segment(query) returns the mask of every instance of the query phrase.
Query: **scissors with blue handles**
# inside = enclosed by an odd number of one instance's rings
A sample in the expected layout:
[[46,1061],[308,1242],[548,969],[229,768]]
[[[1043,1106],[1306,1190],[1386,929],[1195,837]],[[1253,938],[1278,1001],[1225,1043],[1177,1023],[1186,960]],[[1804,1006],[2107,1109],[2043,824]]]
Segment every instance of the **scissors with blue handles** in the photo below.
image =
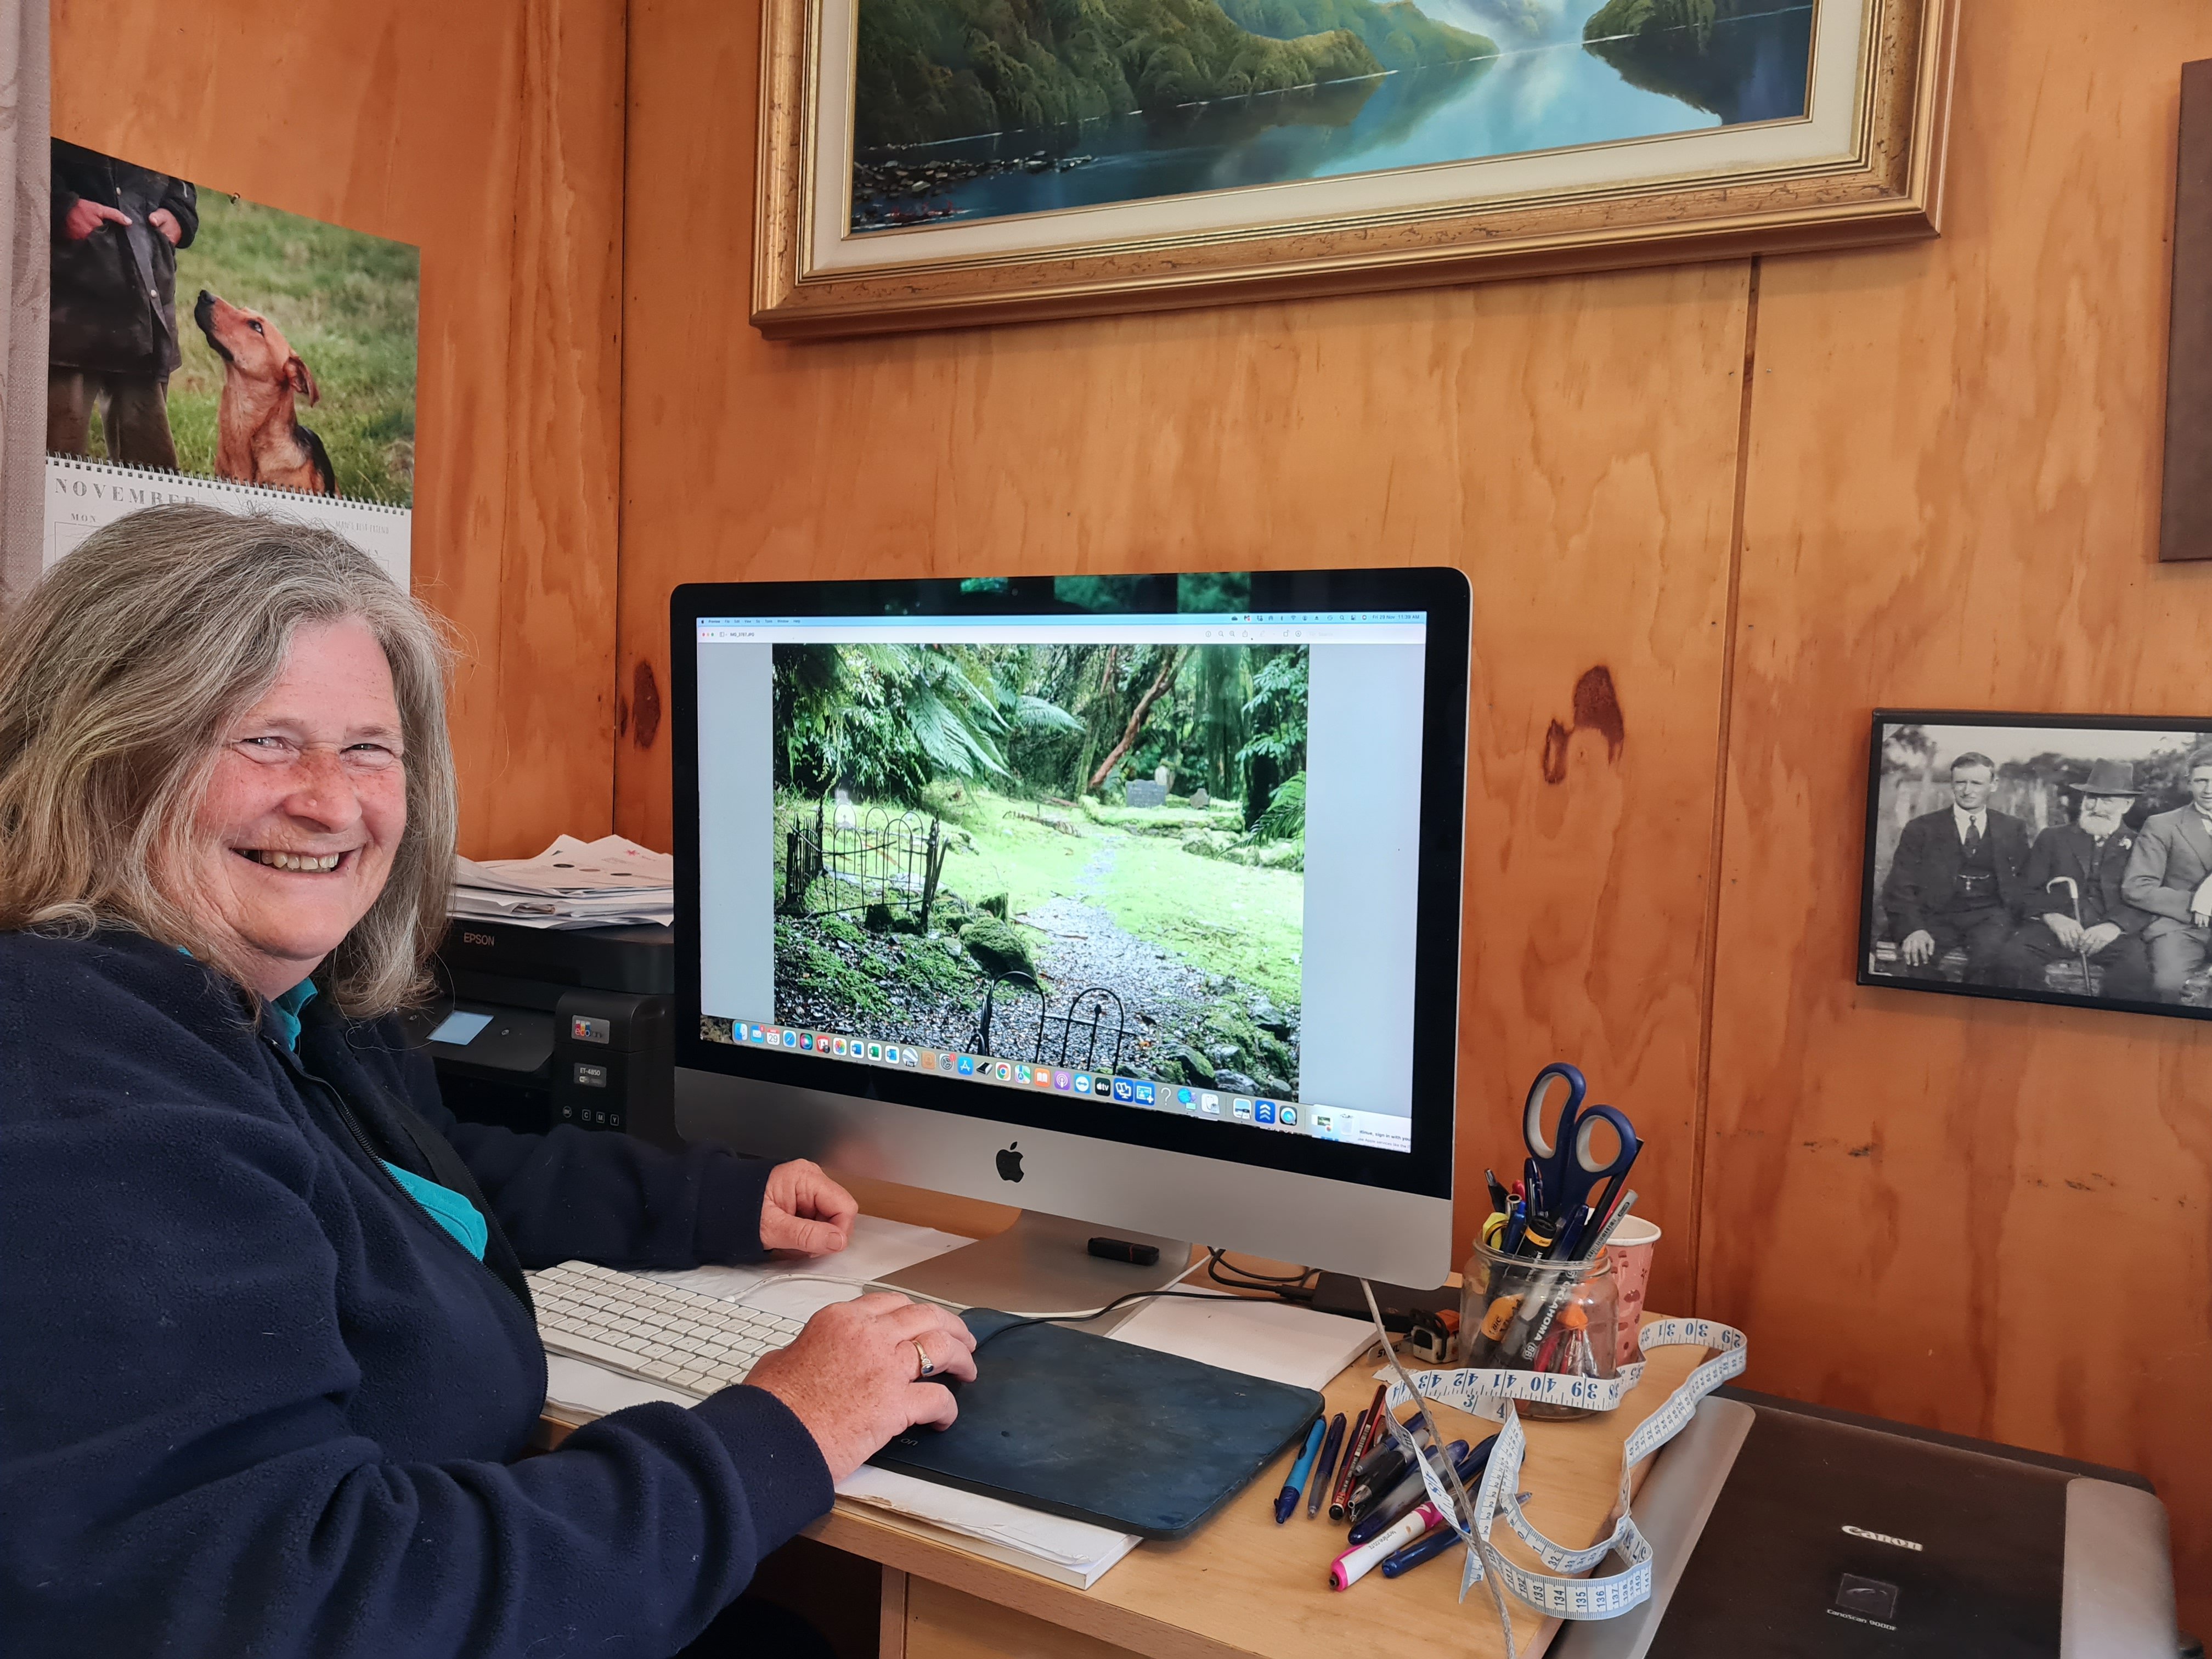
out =
[[[1527,1095],[1523,1128],[1530,1169],[1540,1183],[1543,1210],[1550,1219],[1555,1254],[1571,1254],[1584,1228],[1583,1210],[1588,1207],[1592,1223],[1601,1222],[1618,1196],[1642,1146],[1628,1118],[1615,1108],[1604,1104],[1584,1105],[1588,1086],[1579,1069],[1567,1062],[1553,1062],[1539,1071]],[[1565,1084],[1565,1102],[1548,1137],[1542,1127],[1545,1110],[1554,1083]],[[1599,1160],[1593,1145],[1601,1125],[1610,1128],[1618,1143],[1609,1159]]]

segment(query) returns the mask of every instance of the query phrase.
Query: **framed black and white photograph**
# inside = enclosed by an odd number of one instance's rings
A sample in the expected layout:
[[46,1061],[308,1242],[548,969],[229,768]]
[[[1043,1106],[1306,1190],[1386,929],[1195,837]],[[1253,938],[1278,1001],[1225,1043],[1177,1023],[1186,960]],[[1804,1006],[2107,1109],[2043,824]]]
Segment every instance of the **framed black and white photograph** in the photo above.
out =
[[2212,722],[1946,711],[1876,710],[1872,720],[1858,981],[1865,984],[2212,1019]]

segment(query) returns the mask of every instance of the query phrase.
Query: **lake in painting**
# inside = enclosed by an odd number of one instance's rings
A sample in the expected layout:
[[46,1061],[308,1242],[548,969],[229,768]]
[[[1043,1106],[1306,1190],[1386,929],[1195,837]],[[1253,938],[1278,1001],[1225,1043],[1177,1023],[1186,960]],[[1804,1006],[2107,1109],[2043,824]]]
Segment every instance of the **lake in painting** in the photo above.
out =
[[853,230],[977,220],[1602,143],[1805,115],[1814,15],[1809,0],[857,0]]

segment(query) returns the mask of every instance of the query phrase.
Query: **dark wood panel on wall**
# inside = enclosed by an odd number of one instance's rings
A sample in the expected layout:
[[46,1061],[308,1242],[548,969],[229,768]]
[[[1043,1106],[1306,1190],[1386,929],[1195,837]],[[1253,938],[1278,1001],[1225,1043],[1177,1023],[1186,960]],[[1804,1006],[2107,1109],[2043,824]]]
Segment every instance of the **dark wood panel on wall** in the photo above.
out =
[[750,267],[750,214],[693,210],[700,179],[750,179],[756,82],[757,20],[749,10],[685,0],[633,9],[625,360],[622,677],[630,701],[619,764],[617,826],[653,843],[669,834],[665,726],[643,716],[666,684],[665,597],[680,580],[1449,562],[1469,571],[1476,599],[1467,962],[1459,1150],[1462,1237],[1477,1224],[1482,1167],[1518,1168],[1517,1103],[1538,1066],[1566,1054],[1651,1137],[1638,1179],[1646,1211],[1681,1241],[1661,1253],[1658,1295],[1687,1297],[1698,1004],[1747,276],[1740,263],[1567,281],[805,346],[766,344],[732,312],[731,288]]
[[2116,14],[2060,0],[2023,0],[1962,33],[1945,235],[1936,244],[1853,258],[1770,260],[1762,268],[1717,937],[1700,1310],[1750,1331],[1757,1387],[2139,1469],[2154,1478],[2172,1514],[2185,1623],[2212,1623],[2212,1425],[2203,1379],[2212,1364],[2212,1029],[2178,1020],[1934,997],[1853,984],[1869,711],[1879,705],[2189,716],[2212,714],[2212,566],[2160,565],[2155,556],[2176,67],[2212,52],[2212,14],[2191,0],[2158,0]]
[[464,651],[452,720],[464,797],[463,850],[483,856],[535,851],[558,831],[603,834],[611,824],[620,291],[623,20],[620,9],[569,0],[496,0],[468,7],[406,0],[371,7],[308,0],[279,8],[224,0],[182,8],[150,0],[53,0],[53,123],[57,135],[164,168],[214,188],[420,246],[422,274],[413,555],[416,592],[456,624]]
[[2175,179],[2160,557],[2167,561],[2212,559],[2212,59],[2182,66]]

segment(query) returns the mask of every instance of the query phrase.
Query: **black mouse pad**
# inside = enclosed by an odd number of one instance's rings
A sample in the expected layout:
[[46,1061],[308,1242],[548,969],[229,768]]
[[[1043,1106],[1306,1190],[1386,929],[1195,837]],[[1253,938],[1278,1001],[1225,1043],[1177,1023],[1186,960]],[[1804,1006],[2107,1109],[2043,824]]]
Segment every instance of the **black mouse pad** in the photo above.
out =
[[1323,1405],[1322,1395],[1054,1325],[1029,1325],[1000,1332],[1013,1316],[972,1309],[962,1316],[979,1339],[977,1381],[958,1386],[959,1419],[948,1431],[917,1428],[896,1437],[870,1461],[879,1467],[1152,1539],[1180,1538],[1249,1482],[1290,1443],[1303,1437]]

